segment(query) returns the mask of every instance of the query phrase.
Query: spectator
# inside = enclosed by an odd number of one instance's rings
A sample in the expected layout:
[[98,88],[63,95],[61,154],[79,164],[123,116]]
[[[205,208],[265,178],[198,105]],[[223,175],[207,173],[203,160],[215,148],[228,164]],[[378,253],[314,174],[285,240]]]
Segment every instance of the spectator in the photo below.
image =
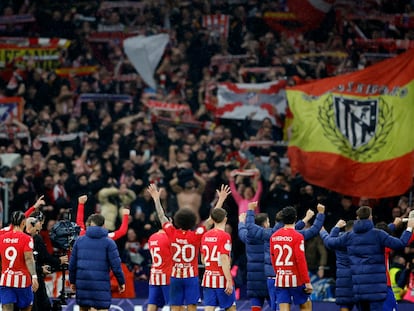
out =
[[200,214],[200,210],[202,203],[202,196],[204,192],[206,184],[206,181],[193,171],[193,169],[188,168],[179,170],[176,177],[170,180],[170,185],[171,189],[175,192],[179,209],[186,208],[190,208],[195,212],[196,218],[197,225],[201,219]]
[[124,207],[128,207],[131,202],[136,198],[136,194],[132,190],[128,189],[126,185],[122,184],[119,189],[116,187],[107,187],[100,190],[98,194],[98,198],[101,208],[101,213],[105,220],[105,228],[111,231],[115,231],[117,220],[121,215],[118,211]]
[[[241,171],[233,170],[231,173],[229,182],[233,197],[238,205],[238,214],[245,213],[248,209],[248,204],[251,202],[257,202],[261,196],[263,187],[260,178],[260,173],[258,169],[254,169],[246,170],[239,170]],[[241,179],[244,179],[244,176],[250,177],[248,181],[247,180],[247,185],[241,182]],[[259,205],[256,205],[256,212],[260,211]],[[237,177],[240,182],[235,182]]]

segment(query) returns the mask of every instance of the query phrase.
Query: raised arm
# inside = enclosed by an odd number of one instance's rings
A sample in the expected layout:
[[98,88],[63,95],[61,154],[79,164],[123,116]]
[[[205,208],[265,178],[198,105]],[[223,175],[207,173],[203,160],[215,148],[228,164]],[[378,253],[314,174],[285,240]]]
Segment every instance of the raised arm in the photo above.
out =
[[84,221],[84,206],[87,200],[87,195],[83,195],[78,197],[78,205],[76,217],[76,224],[79,225],[82,231],[86,230],[86,229]]
[[46,204],[44,200],[44,195],[41,195],[34,204],[34,205],[27,209],[25,213],[24,213],[26,218],[28,218],[31,214],[33,212],[37,210],[39,210],[40,207]]
[[220,188],[221,189],[216,189],[216,192],[218,196],[218,199],[214,208],[220,208],[223,206],[224,202],[228,196],[231,192],[230,186],[222,184]]
[[[227,185],[222,184],[220,188],[221,189],[216,189],[216,191],[218,198],[216,203],[213,209],[218,208],[222,208],[224,202],[229,194],[231,193],[230,189],[231,188]],[[205,228],[209,229],[213,226],[213,222],[210,216],[204,221]]]
[[129,218],[130,210],[126,208],[122,208],[122,221],[120,227],[116,230],[115,231],[108,234],[108,237],[112,239],[112,240],[116,240],[126,235],[126,234],[128,230]]
[[194,174],[194,178],[197,182],[197,191],[199,194],[203,194],[205,190],[206,186],[206,182],[204,178],[195,173]]
[[150,184],[147,189],[148,192],[151,196],[154,202],[156,211],[159,219],[162,225],[167,222],[168,222],[168,218],[165,215],[164,209],[163,208],[161,204],[160,197],[160,191],[155,184]]
[[295,229],[298,230],[302,230],[312,217],[313,217],[315,213],[310,209],[308,209],[306,213],[304,218],[303,219],[298,221],[295,225]]
[[243,199],[241,195],[238,193],[236,184],[234,178],[235,177],[231,177],[229,181],[229,185],[231,190],[232,195],[234,199],[238,205],[242,202]]
[[324,215],[325,210],[325,206],[321,204],[318,204],[317,207],[318,213],[315,220],[313,224],[309,229],[301,230],[300,232],[304,237],[305,241],[317,236],[323,225],[325,218],[325,213]]

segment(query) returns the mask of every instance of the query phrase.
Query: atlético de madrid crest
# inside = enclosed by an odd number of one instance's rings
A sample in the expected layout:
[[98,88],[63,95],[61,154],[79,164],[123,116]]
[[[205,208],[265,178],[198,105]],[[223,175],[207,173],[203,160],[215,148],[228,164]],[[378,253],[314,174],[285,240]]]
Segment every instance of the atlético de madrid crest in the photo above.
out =
[[382,101],[380,97],[370,98],[348,98],[345,96],[332,95],[332,97],[326,100],[319,108],[319,119],[323,128],[324,135],[346,156],[356,160],[367,160],[375,153],[379,151],[386,143],[389,132],[393,126],[392,109],[386,102]]

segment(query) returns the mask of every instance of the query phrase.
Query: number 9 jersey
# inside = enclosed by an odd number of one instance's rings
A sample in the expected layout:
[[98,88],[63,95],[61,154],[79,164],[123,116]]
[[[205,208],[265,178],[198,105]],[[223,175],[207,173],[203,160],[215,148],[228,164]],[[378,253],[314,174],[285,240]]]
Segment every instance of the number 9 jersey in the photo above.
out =
[[1,270],[0,286],[19,288],[25,288],[31,285],[31,275],[26,265],[24,252],[33,252],[33,239],[29,235],[19,231],[15,232],[12,230],[0,236],[0,251],[2,271]]

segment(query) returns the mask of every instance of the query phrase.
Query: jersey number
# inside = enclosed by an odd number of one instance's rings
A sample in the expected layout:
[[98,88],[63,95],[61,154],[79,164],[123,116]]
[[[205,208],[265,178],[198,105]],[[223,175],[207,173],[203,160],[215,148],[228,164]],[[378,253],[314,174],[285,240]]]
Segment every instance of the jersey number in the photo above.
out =
[[12,246],[8,247],[7,247],[5,251],[5,257],[8,261],[9,259],[9,268],[12,268],[14,265],[15,261],[17,257],[17,253],[18,253],[16,248]]
[[284,245],[282,246],[278,244],[277,244],[275,245],[274,246],[274,250],[277,250],[277,254],[275,262],[275,266],[293,266],[293,261],[291,261],[292,253],[293,253],[292,248],[288,245]]
[[176,262],[180,262],[182,261],[187,262],[191,262],[194,260],[195,256],[195,246],[190,244],[181,245],[176,243],[172,243],[171,245],[175,248],[175,251],[173,256],[173,260]]
[[207,245],[203,245],[202,247],[203,251],[205,254],[204,259],[206,268],[208,266],[210,266],[210,262],[218,262],[218,265],[221,266],[221,264],[219,260],[219,252],[217,252],[217,245],[214,245],[212,249],[211,248],[211,253],[210,255],[210,250],[208,246]]
[[152,258],[153,263],[152,264],[153,267],[159,267],[162,263],[162,258],[160,254],[159,255],[160,247],[155,247],[150,250]]

